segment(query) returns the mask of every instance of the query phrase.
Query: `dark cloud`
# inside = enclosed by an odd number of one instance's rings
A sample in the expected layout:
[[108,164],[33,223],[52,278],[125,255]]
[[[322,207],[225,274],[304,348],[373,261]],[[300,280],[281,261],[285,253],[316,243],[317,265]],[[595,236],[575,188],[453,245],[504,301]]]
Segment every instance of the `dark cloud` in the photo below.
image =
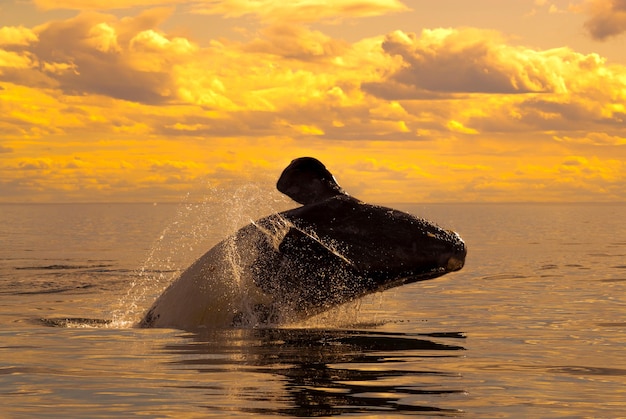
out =
[[578,135],[571,133],[599,132],[619,134],[626,128],[626,122],[621,113],[615,113],[609,117],[597,104],[574,98],[567,99],[542,96],[536,97],[530,97],[526,100],[503,103],[500,107],[492,108],[487,114],[472,117],[467,120],[466,125],[474,128],[482,133],[514,133],[537,132],[558,132],[567,135]]
[[136,17],[119,19],[113,16],[95,13],[82,13],[71,19],[49,22],[34,29],[38,40],[10,46],[16,56],[29,66],[22,65],[18,68],[5,68],[2,73],[3,80],[32,87],[57,88],[69,95],[85,95],[94,94],[147,104],[157,104],[174,100],[176,91],[171,69],[177,58],[185,53],[179,45],[154,30],[169,12],[165,9],[148,10]]
[[626,0],[592,0],[587,7],[587,12],[589,18],[584,25],[592,37],[596,40],[603,41],[626,32]]
[[367,92],[386,99],[435,99],[459,93],[512,94],[536,92],[554,92],[560,88],[553,78],[553,72],[549,71],[541,53],[507,45],[500,39],[497,33],[472,29],[437,29],[430,31],[424,31],[420,36],[398,32],[387,35],[382,47],[387,54],[402,58],[403,66],[388,76],[385,82],[366,83],[362,86]]
[[[84,14],[68,21],[54,22],[47,25],[39,33],[39,42],[34,46],[33,51],[41,62],[58,63],[67,63],[71,65],[58,71],[49,71],[47,75],[58,82],[58,86],[66,93],[75,95],[88,94],[95,94],[144,103],[158,103],[168,100],[168,95],[161,93],[164,87],[170,84],[170,77],[167,73],[155,71],[140,71],[128,65],[128,58],[124,51],[116,49],[114,45],[98,45],[94,39],[94,29],[105,18],[96,15]],[[115,33],[111,33],[111,41],[116,40]],[[127,44],[120,47],[127,48]]]
[[450,92],[433,91],[416,85],[408,85],[393,78],[391,78],[383,82],[364,82],[361,87],[364,91],[379,98],[387,100],[429,100],[448,99],[452,98],[455,94]]
[[393,75],[393,80],[403,85],[421,88],[428,91],[440,92],[495,93],[514,93],[531,91],[525,88],[513,86],[510,77],[497,67],[498,62],[490,62],[490,53],[488,45],[478,43],[471,45],[464,46],[459,50],[451,50],[444,48],[438,48],[434,51],[420,48],[411,48],[388,39],[383,45],[384,50],[391,55],[401,55],[407,66]]

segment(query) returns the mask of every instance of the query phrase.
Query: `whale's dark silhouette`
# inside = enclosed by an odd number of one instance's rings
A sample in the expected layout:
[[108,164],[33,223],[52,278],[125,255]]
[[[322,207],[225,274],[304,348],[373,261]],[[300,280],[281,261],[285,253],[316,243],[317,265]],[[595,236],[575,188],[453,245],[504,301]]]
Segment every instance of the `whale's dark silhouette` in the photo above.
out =
[[441,228],[425,220],[394,209],[368,204],[348,195],[337,183],[331,173],[317,159],[306,157],[294,160],[283,172],[277,184],[279,190],[303,206],[268,216],[246,226],[208,251],[176,279],[154,303],[140,322],[140,327],[168,327],[192,330],[240,325],[289,322],[306,318],[335,306],[371,293],[414,282],[435,278],[463,267],[466,254],[465,244],[458,234]]

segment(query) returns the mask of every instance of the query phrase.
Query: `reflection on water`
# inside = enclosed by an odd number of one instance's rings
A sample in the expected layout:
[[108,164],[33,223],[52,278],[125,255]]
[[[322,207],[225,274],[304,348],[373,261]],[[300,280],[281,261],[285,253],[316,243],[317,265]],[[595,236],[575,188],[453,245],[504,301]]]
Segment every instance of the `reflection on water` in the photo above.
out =
[[458,333],[396,333],[368,330],[304,329],[234,329],[195,334],[163,329],[116,329],[98,320],[52,318],[15,329],[0,331],[0,417],[153,417],[163,418],[194,417],[235,417],[268,416],[310,417],[348,415],[397,417],[409,414],[422,414],[428,416],[456,416],[465,411],[468,396],[464,375],[451,365],[465,362],[464,334]]
[[[457,345],[464,337],[462,333],[407,334],[358,331],[287,329],[253,329],[195,335],[187,342],[167,345],[164,351],[179,356],[181,360],[173,361],[174,366],[209,374],[232,369],[241,370],[249,374],[264,374],[280,378],[286,394],[277,402],[275,395],[270,396],[258,388],[238,389],[238,398],[247,398],[250,404],[238,403],[240,410],[248,413],[310,417],[336,415],[351,413],[390,413],[427,412],[432,415],[447,415],[460,410],[430,404],[437,395],[465,392],[456,385],[454,378],[458,375],[436,370],[437,357],[461,357],[464,347]],[[215,385],[205,389],[214,395]]]

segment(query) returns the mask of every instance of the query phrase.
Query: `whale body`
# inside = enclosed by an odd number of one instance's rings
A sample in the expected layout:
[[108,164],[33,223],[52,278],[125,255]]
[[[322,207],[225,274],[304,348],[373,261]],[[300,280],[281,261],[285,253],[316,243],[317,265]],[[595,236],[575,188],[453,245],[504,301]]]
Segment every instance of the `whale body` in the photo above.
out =
[[278,189],[303,205],[297,208],[264,217],[244,227],[218,244],[198,259],[173,282],[153,304],[139,323],[139,327],[164,327],[188,330],[269,324],[280,324],[301,320],[362,296],[406,284],[435,278],[463,267],[466,254],[465,244],[459,235],[413,215],[390,208],[365,203],[349,195],[339,187],[333,177],[318,160],[310,158],[295,159],[286,169],[277,183]]

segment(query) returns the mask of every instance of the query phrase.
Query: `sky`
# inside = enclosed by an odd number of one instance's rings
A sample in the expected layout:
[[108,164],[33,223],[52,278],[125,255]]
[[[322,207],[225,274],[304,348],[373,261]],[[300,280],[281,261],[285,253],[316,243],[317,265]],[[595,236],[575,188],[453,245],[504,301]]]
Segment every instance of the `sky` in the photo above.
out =
[[251,184],[273,184],[292,159],[303,156],[318,157],[348,193],[364,200],[377,203],[538,202],[626,202],[626,0],[423,0],[0,0],[0,202],[173,202],[210,192],[211,187],[235,188]]

